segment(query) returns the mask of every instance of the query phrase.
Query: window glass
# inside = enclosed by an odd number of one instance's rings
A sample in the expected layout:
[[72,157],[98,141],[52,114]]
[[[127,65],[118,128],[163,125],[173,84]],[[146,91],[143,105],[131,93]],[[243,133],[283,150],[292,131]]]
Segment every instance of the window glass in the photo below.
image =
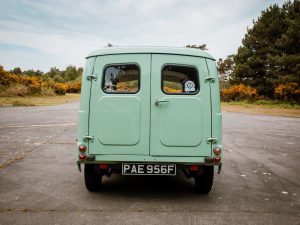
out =
[[103,91],[109,93],[134,93],[138,92],[139,88],[139,80],[140,74],[138,66],[133,64],[124,64],[120,65],[111,65],[106,67],[104,72],[103,85]]
[[164,93],[171,94],[193,94],[197,93],[199,89],[198,74],[196,68],[187,66],[171,65],[167,65],[163,67],[162,74],[162,89]]

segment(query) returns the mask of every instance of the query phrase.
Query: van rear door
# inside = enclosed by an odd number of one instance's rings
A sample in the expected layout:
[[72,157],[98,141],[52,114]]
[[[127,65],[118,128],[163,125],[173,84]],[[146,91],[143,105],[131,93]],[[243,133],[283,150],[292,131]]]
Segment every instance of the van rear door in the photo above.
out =
[[152,54],[151,77],[151,123],[150,146],[150,155],[155,156],[206,156],[211,154],[211,143],[207,143],[207,138],[211,136],[211,100],[210,83],[205,81],[205,76],[208,76],[208,72],[206,62],[204,58],[196,57],[161,54]]
[[150,54],[121,54],[119,55],[110,55],[98,56],[96,60],[94,69],[97,79],[92,81],[90,102],[89,131],[89,135],[93,137],[93,141],[89,143],[89,154],[95,154],[112,155],[116,154],[127,155],[149,155],[149,141],[150,119]]
[[206,156],[211,154],[211,143],[206,142],[207,138],[211,137],[211,101],[210,82],[205,82],[205,78],[208,74],[205,58],[178,55],[158,54],[121,54],[119,55],[112,55],[98,56],[95,62],[94,73],[97,79],[91,82],[89,126],[89,134],[94,140],[89,143],[89,154],[116,155],[140,155],[163,156]]

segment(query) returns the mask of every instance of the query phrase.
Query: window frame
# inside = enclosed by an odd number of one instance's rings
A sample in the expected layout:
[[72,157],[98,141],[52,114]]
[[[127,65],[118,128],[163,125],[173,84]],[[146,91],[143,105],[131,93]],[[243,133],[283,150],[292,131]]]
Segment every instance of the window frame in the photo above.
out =
[[[140,85],[141,79],[141,72],[140,65],[138,63],[130,62],[128,63],[117,63],[107,64],[103,67],[102,78],[101,87],[102,91],[106,94],[136,94],[140,91],[141,83]],[[138,90],[135,92],[108,92],[104,90],[105,76],[106,69],[109,67],[116,66],[123,66],[126,65],[135,65],[137,67],[138,71]]]
[[[196,66],[192,65],[182,64],[166,63],[162,65],[161,72],[161,90],[163,94],[168,95],[197,95],[200,91],[200,85],[199,72]],[[178,66],[194,68],[197,74],[196,81],[198,85],[198,88],[196,92],[190,93],[186,92],[178,93],[168,93],[164,92],[163,85],[163,71],[166,66],[171,66],[169,65],[174,66]]]

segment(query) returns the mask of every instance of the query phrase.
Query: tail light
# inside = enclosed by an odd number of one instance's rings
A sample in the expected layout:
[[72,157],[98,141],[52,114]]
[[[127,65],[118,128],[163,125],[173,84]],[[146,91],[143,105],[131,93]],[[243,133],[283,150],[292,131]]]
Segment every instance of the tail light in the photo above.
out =
[[108,165],[106,164],[100,164],[99,167],[101,169],[108,169]]
[[213,150],[214,154],[216,155],[220,155],[221,151],[221,148],[219,146],[215,146]]
[[86,147],[86,146],[82,144],[82,145],[79,146],[79,151],[83,153],[85,152],[87,148]]
[[192,165],[191,167],[190,165],[190,170],[193,171],[198,171],[199,169],[199,167],[194,165]]
[[219,163],[221,161],[221,157],[219,156],[215,156],[214,158],[214,162],[217,163]]
[[83,161],[86,159],[86,155],[83,153],[82,152],[79,156],[79,158],[82,162]]

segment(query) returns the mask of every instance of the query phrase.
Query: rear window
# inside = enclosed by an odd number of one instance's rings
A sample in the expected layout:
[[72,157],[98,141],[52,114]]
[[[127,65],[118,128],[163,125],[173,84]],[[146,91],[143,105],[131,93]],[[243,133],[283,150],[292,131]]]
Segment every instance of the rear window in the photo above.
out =
[[138,66],[134,64],[119,64],[117,65],[109,65],[105,67],[103,80],[102,87],[103,91],[107,93],[137,93],[139,90],[140,84],[140,70]]
[[198,93],[199,90],[198,73],[196,68],[190,66],[176,65],[165,65],[162,70],[162,91],[167,94],[194,94]]

